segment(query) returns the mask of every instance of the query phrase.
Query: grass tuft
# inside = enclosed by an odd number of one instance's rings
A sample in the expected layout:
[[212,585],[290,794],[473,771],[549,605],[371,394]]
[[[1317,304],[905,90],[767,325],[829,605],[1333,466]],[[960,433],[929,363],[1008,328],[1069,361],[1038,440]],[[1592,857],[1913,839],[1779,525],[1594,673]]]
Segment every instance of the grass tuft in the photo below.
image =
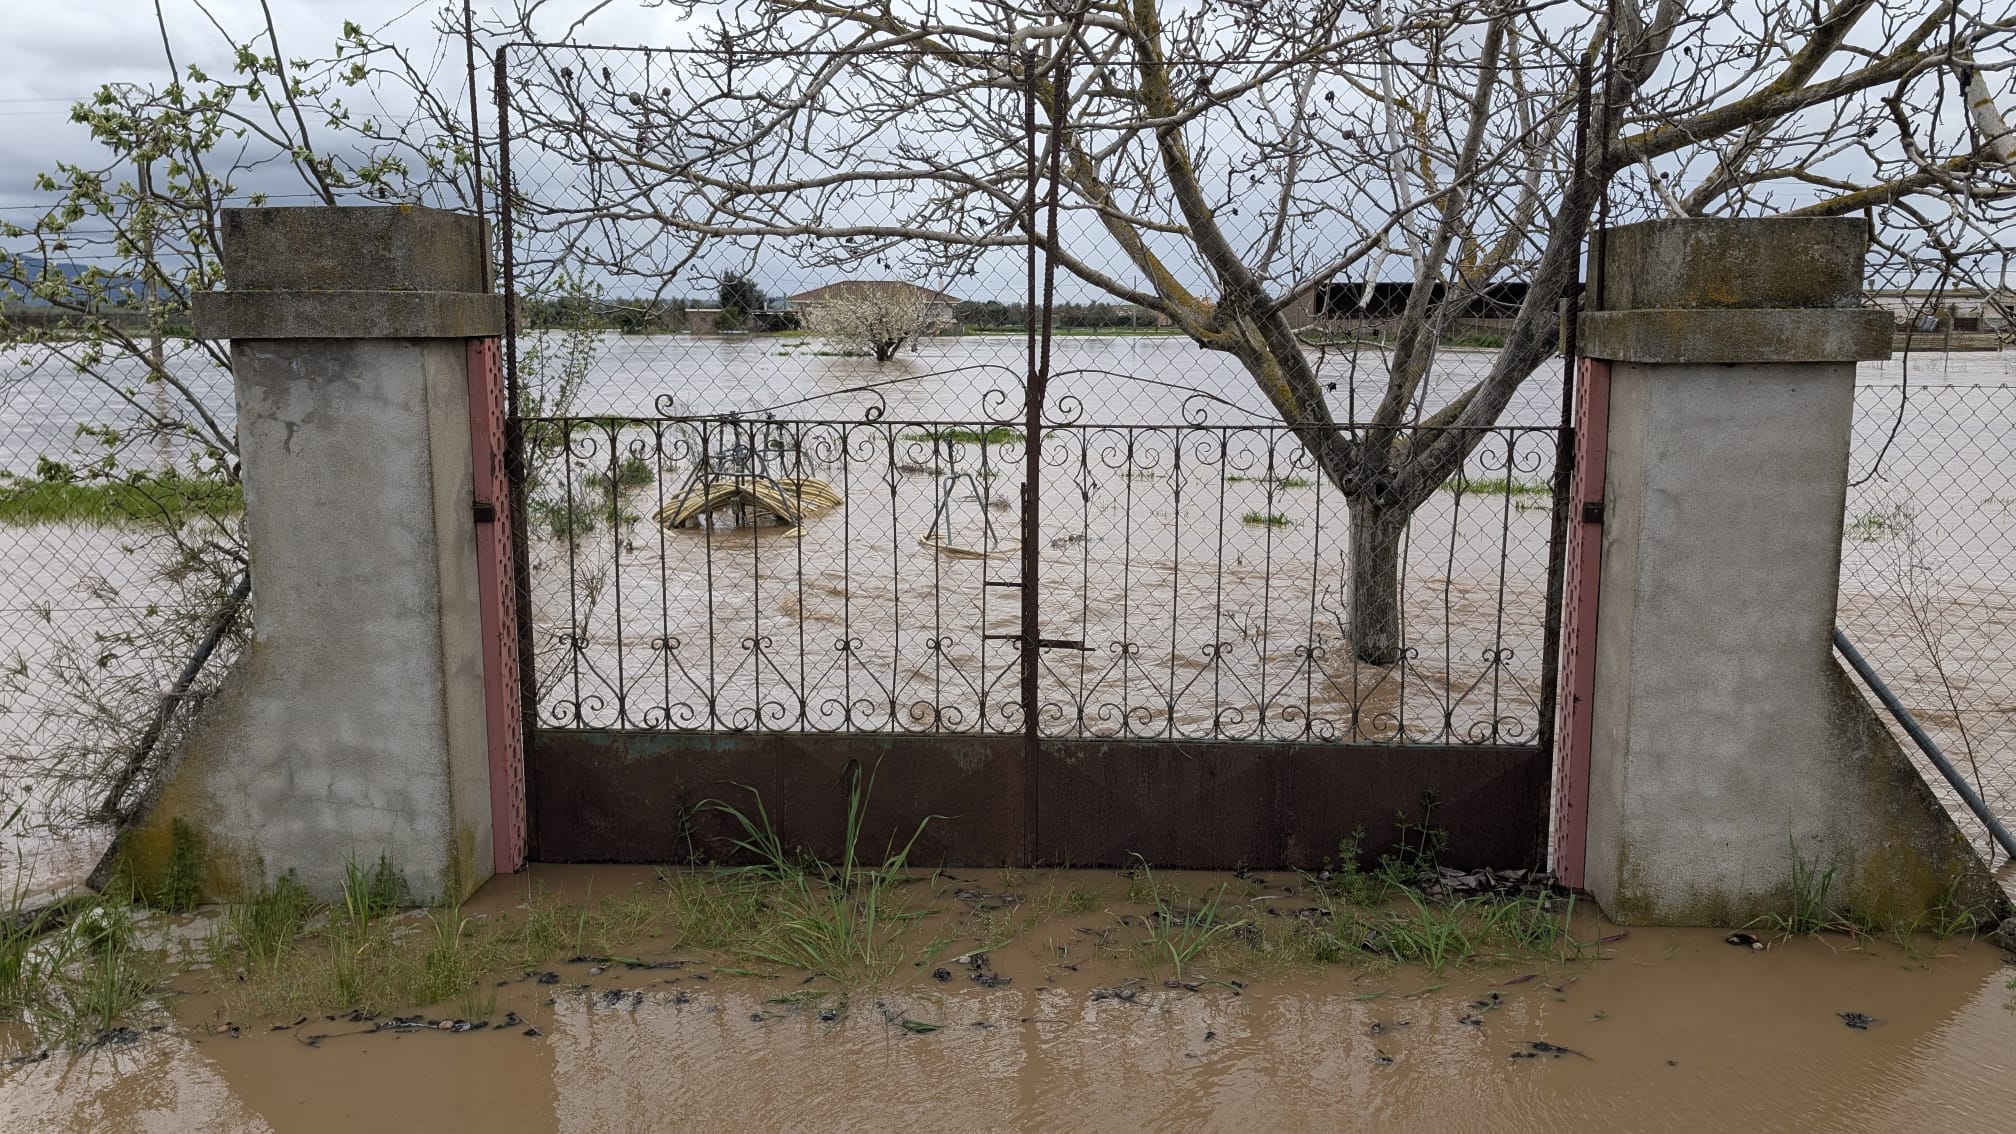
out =
[[156,476],[137,474],[128,479],[99,481],[63,479],[35,479],[0,473],[0,525],[21,526],[68,523],[115,527],[138,523],[167,523],[178,525],[197,517],[223,518],[243,513],[243,491],[240,485],[224,481],[173,474]]
[[903,435],[903,440],[960,444],[998,445],[1023,441],[1023,430],[1003,425],[996,425],[981,429],[966,427],[945,427],[934,429],[927,429]]
[[205,850],[201,836],[186,820],[178,816],[172,819],[170,825],[170,849],[167,866],[158,890],[153,897],[154,907],[169,912],[187,912],[195,909],[201,901],[205,856]]
[[879,863],[863,863],[857,853],[874,776],[851,765],[843,858],[835,864],[787,850],[756,793],[754,815],[717,800],[704,801],[700,807],[725,813],[741,827],[744,836],[730,841],[759,860],[756,865],[731,869],[728,873],[762,885],[762,899],[766,908],[765,928],[741,950],[745,956],[806,971],[848,984],[871,983],[886,976],[904,956],[896,937],[910,917],[898,895],[910,851],[933,817],[924,819],[903,846],[889,845]]
[[1461,495],[1508,496],[1516,498],[1552,496],[1554,490],[1552,484],[1543,480],[1528,481],[1509,477],[1471,477],[1460,474],[1447,480],[1440,486],[1441,490]]
[[307,918],[316,906],[311,897],[290,871],[256,893],[245,903],[232,907],[227,917],[229,927],[250,965],[268,972],[274,971],[292,950]]

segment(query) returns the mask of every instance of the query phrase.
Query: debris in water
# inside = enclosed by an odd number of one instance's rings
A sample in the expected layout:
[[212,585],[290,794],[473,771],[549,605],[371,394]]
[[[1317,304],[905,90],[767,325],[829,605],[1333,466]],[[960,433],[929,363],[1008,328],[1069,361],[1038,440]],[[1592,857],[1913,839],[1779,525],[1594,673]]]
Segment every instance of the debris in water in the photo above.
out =
[[1859,1012],[1842,1012],[1837,1014],[1848,1028],[1859,1030],[1867,1030],[1871,1024],[1879,1022],[1874,1018]]
[[968,978],[984,988],[997,988],[1012,984],[1012,978],[1001,976],[997,974],[976,972]]
[[950,981],[952,978],[952,974],[947,968],[939,967],[934,970],[932,974],[934,980],[942,982]]
[[1724,938],[1725,943],[1733,946],[1746,947],[1756,950],[1763,950],[1768,946],[1756,936],[1749,933],[1739,931],[1730,934]]
[[1466,1014],[1458,1017],[1457,1022],[1462,1025],[1481,1027],[1484,1021],[1478,1017]]
[[528,1037],[537,1037],[542,1034],[539,1028],[532,1026],[524,1029],[521,1034]]
[[515,1027],[524,1022],[514,1011],[508,1011],[499,1027]]
[[557,984],[560,979],[558,972],[548,971],[540,974],[537,978],[537,983],[545,985]]

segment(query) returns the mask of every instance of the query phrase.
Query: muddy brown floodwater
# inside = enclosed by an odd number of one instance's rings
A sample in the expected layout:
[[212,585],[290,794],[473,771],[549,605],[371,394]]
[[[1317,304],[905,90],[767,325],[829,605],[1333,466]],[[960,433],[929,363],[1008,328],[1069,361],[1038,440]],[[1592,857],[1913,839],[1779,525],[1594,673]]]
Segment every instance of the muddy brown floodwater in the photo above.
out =
[[[1008,981],[987,989],[954,960],[947,981],[910,966],[883,987],[854,993],[836,1019],[779,1000],[809,987],[801,975],[735,976],[682,952],[679,969],[559,965],[557,984],[518,979],[499,989],[494,1013],[520,1016],[508,1030],[387,1032],[339,1018],[272,1032],[269,1022],[240,1021],[240,1035],[216,1034],[218,1005],[199,980],[178,979],[163,1028],[132,1043],[0,1069],[0,1129],[11,1131],[478,1131],[835,1130],[1116,1131],[1852,1129],[1998,1131],[2016,1122],[2016,966],[1986,940],[1919,938],[1908,952],[1889,940],[1795,939],[1754,951],[1709,930],[1618,929],[1584,916],[1577,935],[1604,943],[1598,960],[1476,968],[1436,976],[1410,968],[1341,967],[1216,984],[1188,970],[1199,990],[1169,986],[1091,945],[1125,884],[1109,873],[1053,872],[1037,879],[1099,895],[1084,915],[1053,915],[991,954],[987,971]],[[464,913],[508,915],[528,890],[618,892],[647,874],[606,868],[546,868],[491,884]],[[994,891],[1027,881],[971,872],[971,884]]]

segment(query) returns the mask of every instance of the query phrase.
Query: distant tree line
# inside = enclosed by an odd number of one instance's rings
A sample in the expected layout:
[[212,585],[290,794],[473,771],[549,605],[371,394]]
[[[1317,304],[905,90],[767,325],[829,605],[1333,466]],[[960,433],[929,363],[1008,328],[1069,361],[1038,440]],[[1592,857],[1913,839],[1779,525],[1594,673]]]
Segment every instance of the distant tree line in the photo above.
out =
[[574,295],[555,297],[523,297],[518,304],[521,325],[528,329],[548,329],[565,328],[615,331],[632,334],[675,333],[685,330],[687,300],[638,298],[618,299]]
[[[1073,329],[1118,329],[1155,326],[1159,323],[1155,314],[1135,305],[1122,303],[1058,303],[1053,305],[1053,327]],[[954,307],[955,318],[966,328],[1022,328],[1026,326],[1027,309],[1025,304],[990,300],[960,303]]]

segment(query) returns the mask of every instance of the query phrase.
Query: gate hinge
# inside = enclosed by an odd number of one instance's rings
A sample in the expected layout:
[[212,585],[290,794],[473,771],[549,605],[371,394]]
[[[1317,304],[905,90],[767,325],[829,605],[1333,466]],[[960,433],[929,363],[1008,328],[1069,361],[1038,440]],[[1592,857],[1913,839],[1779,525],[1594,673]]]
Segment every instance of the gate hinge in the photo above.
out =
[[1581,519],[1583,523],[1603,524],[1605,516],[1605,507],[1603,501],[1585,501],[1581,508]]
[[497,518],[497,509],[493,502],[485,500],[474,500],[473,505],[473,515],[475,523],[494,523]]

